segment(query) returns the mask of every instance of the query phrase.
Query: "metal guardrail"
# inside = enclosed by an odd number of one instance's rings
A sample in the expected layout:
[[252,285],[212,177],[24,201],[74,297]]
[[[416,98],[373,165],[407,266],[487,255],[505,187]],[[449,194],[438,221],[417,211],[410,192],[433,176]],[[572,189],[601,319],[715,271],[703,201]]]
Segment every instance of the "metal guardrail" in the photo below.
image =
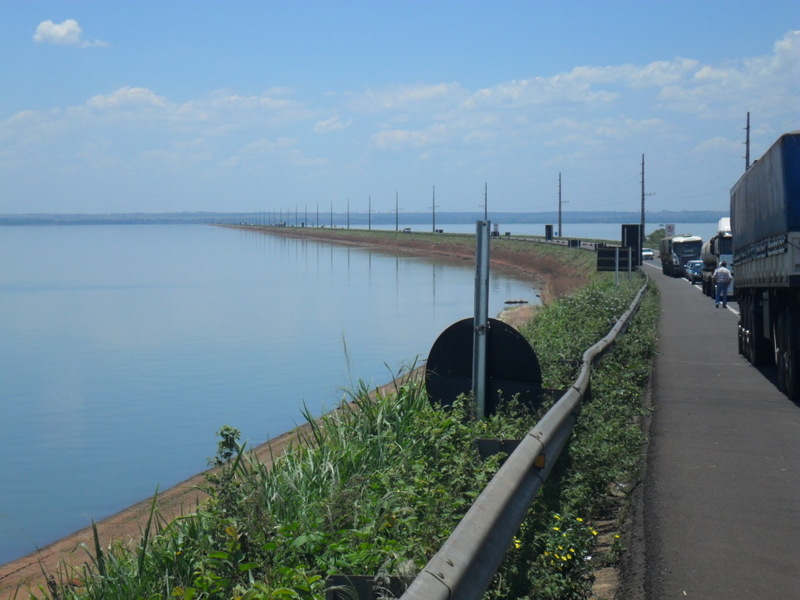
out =
[[583,353],[581,372],[573,385],[529,432],[487,485],[441,548],[428,563],[401,597],[402,600],[463,600],[480,599],[488,588],[530,506],[571,435],[573,426],[589,388],[592,364],[613,345],[619,334],[623,333],[640,304],[647,286],[647,275],[645,281],[628,309],[605,337]]

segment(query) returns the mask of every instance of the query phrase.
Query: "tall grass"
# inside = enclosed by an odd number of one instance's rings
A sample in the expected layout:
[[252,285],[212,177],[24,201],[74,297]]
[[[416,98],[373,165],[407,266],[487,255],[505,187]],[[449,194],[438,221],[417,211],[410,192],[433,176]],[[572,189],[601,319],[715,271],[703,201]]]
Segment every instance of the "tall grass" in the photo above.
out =
[[[519,438],[533,426],[536,417],[511,398],[497,416],[476,422],[468,399],[461,399],[449,411],[430,405],[420,380],[397,378],[390,393],[378,393],[358,384],[338,409],[316,421],[306,412],[310,433],[267,468],[239,443],[236,429],[223,427],[216,462],[222,468],[207,480],[209,499],[193,512],[168,523],[160,519],[155,503],[139,544],[132,548],[119,542],[103,549],[99,544],[81,569],[62,572],[46,595],[67,599],[212,598],[323,598],[324,578],[333,574],[395,575],[410,579],[443,542],[497,469],[501,455],[482,462],[473,441],[481,437]],[[586,560],[594,538],[588,519],[609,508],[605,492],[609,483],[634,478],[642,437],[637,422],[654,343],[655,300],[650,298],[615,351],[606,357],[594,373],[592,401],[585,406],[569,449],[534,504],[488,596],[495,598],[586,598],[592,563]],[[569,298],[544,308],[524,331],[538,353],[548,387],[564,387],[574,379],[575,363],[587,347],[603,336],[632,299],[636,287],[598,282]],[[558,553],[565,542],[574,551]],[[553,523],[570,523],[563,530]]]

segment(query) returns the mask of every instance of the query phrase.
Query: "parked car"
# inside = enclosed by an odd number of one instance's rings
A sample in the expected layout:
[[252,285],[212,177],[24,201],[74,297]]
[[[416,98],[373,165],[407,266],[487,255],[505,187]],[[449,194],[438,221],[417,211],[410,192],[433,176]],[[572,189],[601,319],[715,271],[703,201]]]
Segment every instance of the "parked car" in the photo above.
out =
[[643,246],[642,251],[642,259],[645,260],[653,260],[654,258],[654,253],[653,249],[649,248],[644,248]]
[[690,260],[686,262],[684,275],[692,284],[702,281],[702,274],[704,266],[704,262],[701,260]]

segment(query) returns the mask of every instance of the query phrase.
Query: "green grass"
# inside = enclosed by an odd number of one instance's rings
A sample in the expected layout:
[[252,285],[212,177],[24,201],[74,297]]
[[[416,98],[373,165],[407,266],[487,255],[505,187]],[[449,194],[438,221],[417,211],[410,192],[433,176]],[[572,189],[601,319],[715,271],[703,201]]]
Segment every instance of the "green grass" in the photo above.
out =
[[[221,427],[218,453],[214,460],[222,468],[207,480],[210,499],[193,513],[167,523],[159,518],[156,504],[141,540],[133,548],[120,543],[92,549],[82,570],[60,572],[50,596],[66,599],[206,598],[211,599],[324,598],[324,579],[331,574],[399,575],[410,579],[437,550],[495,472],[501,455],[485,462],[478,457],[473,439],[485,437],[521,438],[538,418],[511,399],[499,415],[477,422],[468,398],[446,411],[430,405],[420,381],[401,382],[400,373],[390,394],[372,394],[363,384],[350,392],[349,401],[317,422],[307,415],[311,433],[268,469],[239,444],[236,428]],[[571,442],[529,512],[487,598],[586,598],[591,582],[593,537],[592,519],[616,514],[621,508],[607,493],[608,485],[635,479],[644,438],[638,421],[644,411],[642,399],[655,346],[656,299],[652,290],[625,336],[594,370],[591,400],[584,405]],[[606,334],[634,297],[639,280],[615,287],[608,278],[601,278],[573,296],[543,308],[524,330],[540,358],[547,387],[564,388],[573,382],[582,352]]]

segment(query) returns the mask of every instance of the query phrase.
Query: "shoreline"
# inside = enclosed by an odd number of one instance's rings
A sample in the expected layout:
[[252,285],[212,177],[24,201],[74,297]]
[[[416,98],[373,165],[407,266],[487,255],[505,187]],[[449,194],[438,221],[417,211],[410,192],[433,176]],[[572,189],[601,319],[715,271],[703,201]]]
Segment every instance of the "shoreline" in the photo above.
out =
[[[77,568],[89,561],[88,549],[94,548],[93,528],[89,525],[34,552],[0,566],[0,600],[12,599],[17,591],[46,589],[46,581],[43,571],[52,574],[67,566]],[[474,249],[467,244],[437,239],[435,244],[401,236],[358,236],[358,230],[347,230],[347,238],[338,231],[319,229],[270,228],[266,231],[258,228],[256,232],[268,235],[281,235],[337,244],[342,244],[422,257],[444,257],[460,260],[474,260]],[[525,276],[541,283],[541,298],[543,305],[579,287],[582,282],[580,274],[570,270],[554,258],[534,256],[524,253],[492,250],[490,258],[492,267]],[[152,495],[96,523],[101,546],[105,549],[111,542],[137,543],[150,513],[153,500]],[[167,521],[191,512],[207,496],[200,488],[206,481],[205,476],[213,470],[209,469],[157,494],[156,514]],[[305,424],[269,440],[250,450],[268,467],[274,456],[280,456],[311,425]],[[516,327],[530,319],[535,309],[534,305],[511,306],[503,312],[503,320]],[[252,231],[253,227],[227,226]],[[387,389],[395,384],[391,382],[378,389]]]

